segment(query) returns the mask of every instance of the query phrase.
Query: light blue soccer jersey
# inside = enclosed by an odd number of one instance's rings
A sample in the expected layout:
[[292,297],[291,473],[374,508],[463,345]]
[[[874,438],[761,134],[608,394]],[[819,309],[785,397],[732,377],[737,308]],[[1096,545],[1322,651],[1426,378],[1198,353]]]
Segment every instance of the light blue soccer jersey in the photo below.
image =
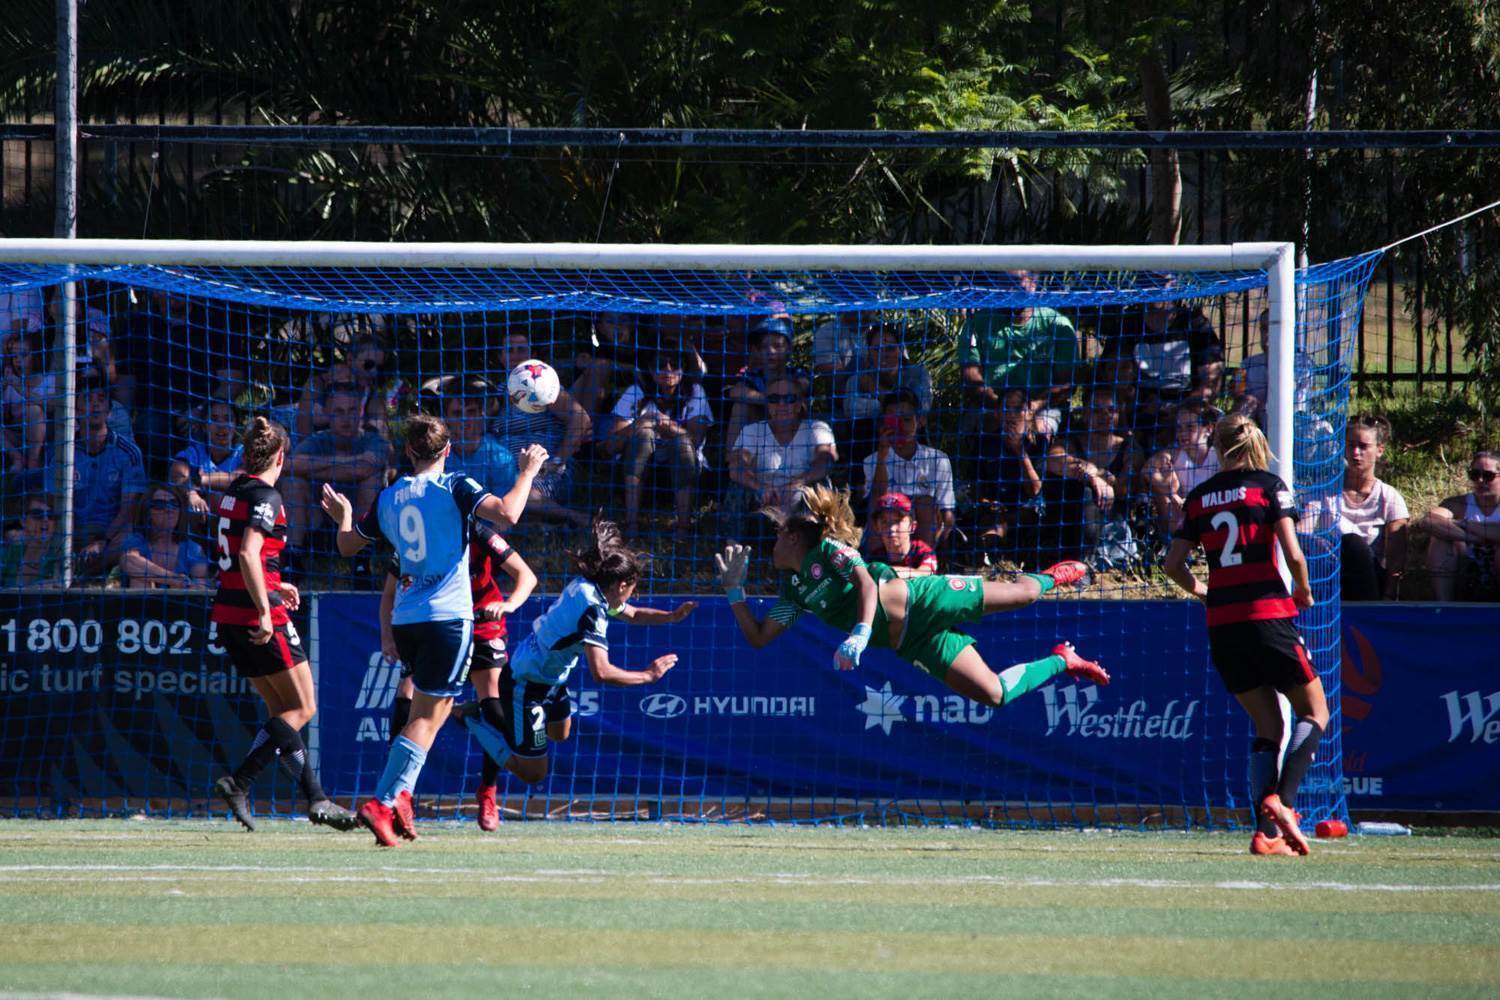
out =
[[468,545],[471,522],[476,507],[489,493],[472,479],[459,473],[405,475],[382,491],[375,503],[354,528],[365,539],[377,542],[382,536],[392,543],[400,563],[400,576],[392,616],[392,625],[474,619],[468,567]]
[[568,584],[546,612],[534,621],[532,635],[520,644],[509,661],[513,676],[518,680],[549,685],[565,683],[581,657],[585,646],[594,646],[607,651],[608,608],[603,595],[595,584],[578,576]]

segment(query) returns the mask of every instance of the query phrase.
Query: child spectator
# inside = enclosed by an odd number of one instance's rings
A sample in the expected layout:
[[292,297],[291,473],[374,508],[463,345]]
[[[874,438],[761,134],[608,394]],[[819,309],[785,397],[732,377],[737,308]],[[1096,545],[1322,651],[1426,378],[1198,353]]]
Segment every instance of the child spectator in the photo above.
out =
[[671,477],[677,533],[681,536],[689,532],[693,499],[700,473],[706,463],[702,447],[713,418],[704,391],[699,383],[684,381],[684,355],[681,348],[666,344],[660,351],[646,352],[641,361],[653,370],[649,383],[645,379],[624,391],[614,409],[607,451],[624,455],[625,530],[628,535],[638,535],[642,489],[654,463],[666,467]]
[[241,467],[242,446],[237,439],[238,423],[234,405],[226,399],[213,399],[207,406],[207,419],[202,428],[202,440],[194,440],[174,457],[168,471],[168,483],[184,488],[188,509],[196,516],[209,517],[219,498],[238,475]]
[[883,563],[890,566],[901,578],[928,575],[937,572],[938,562],[935,551],[925,542],[913,536],[912,501],[899,491],[881,495],[873,505],[869,528],[865,534],[864,554],[867,561]]
[[136,531],[121,543],[120,566],[131,588],[206,588],[212,566],[201,546],[184,535],[183,526],[187,512],[186,495],[180,487],[163,484],[152,489],[142,509]]
[[918,434],[924,423],[919,413],[918,397],[909,389],[902,388],[887,394],[882,401],[882,419],[876,451],[865,459],[863,465],[867,496],[873,499],[891,493],[904,494],[916,514],[916,536],[930,546],[939,546],[955,521],[956,498],[950,460],[943,451],[918,443]]

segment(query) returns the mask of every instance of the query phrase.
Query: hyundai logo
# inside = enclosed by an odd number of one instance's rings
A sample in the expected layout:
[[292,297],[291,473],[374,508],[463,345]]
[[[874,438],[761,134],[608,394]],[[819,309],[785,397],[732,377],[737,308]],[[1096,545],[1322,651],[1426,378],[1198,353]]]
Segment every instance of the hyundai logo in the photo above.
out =
[[646,697],[641,702],[641,710],[650,717],[660,719],[667,719],[676,717],[685,713],[687,709],[687,703],[681,696],[657,693]]

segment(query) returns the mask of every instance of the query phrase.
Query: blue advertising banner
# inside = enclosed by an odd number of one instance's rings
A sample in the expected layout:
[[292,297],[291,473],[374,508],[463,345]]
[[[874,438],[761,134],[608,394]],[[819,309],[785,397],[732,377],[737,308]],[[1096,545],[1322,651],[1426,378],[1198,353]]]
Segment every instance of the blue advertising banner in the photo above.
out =
[[[658,684],[622,689],[597,686],[582,668],[571,684],[578,711],[572,744],[553,748],[551,778],[538,792],[561,801],[613,796],[695,802],[706,812],[764,800],[1022,803],[1040,822],[1059,817],[1052,807],[1097,809],[1102,817],[1180,816],[1184,810],[1243,809],[1248,722],[1207,666],[1201,607],[1191,602],[1043,602],[1016,613],[991,616],[972,630],[987,661],[997,669],[1045,655],[1064,638],[1103,662],[1117,678],[1107,689],[1061,680],[999,711],[968,701],[886,651],[868,651],[859,670],[839,673],[831,663],[839,637],[806,615],[773,645],[757,651],[744,642],[723,598],[706,598],[693,616],[678,626],[647,628],[611,623],[611,658],[626,669],[638,669],[663,652],[679,653],[679,665]],[[322,780],[338,793],[367,793],[384,761],[389,705],[399,678],[380,656],[373,597],[328,594],[318,604]],[[457,728],[446,729],[421,781],[426,793],[464,793],[477,769],[477,751]],[[527,633],[538,601],[511,619],[512,636]],[[1163,634],[1189,653],[1162,658]]]
[[1344,780],[1351,810],[1500,811],[1500,653],[1495,652],[1500,630],[1500,607],[1493,605],[1378,605],[1346,605],[1343,610],[1343,686]]

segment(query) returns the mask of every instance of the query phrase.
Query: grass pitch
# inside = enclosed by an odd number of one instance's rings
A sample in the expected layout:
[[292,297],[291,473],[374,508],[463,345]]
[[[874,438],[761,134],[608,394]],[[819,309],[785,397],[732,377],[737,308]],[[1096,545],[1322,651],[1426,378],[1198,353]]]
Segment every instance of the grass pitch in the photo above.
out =
[[487,836],[468,826],[427,823],[417,844],[376,851],[366,833],[339,834],[302,823],[265,821],[254,835],[221,821],[0,822],[0,992],[250,997],[309,995],[381,997],[479,993],[691,997],[1115,996],[1494,996],[1500,985],[1500,840],[1445,838],[1366,838],[1318,845],[1310,859],[1251,859],[1240,835],[600,824],[513,824]]

